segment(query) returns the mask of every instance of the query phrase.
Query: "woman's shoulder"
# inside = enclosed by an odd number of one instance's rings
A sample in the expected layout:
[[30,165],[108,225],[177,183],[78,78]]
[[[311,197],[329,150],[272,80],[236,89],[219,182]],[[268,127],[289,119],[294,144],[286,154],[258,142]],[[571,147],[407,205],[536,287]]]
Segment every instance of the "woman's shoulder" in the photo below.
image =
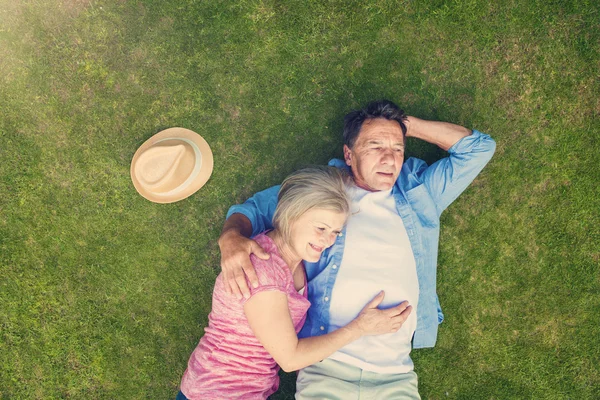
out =
[[265,232],[260,233],[251,238],[255,241],[266,251],[270,253],[274,252],[278,253],[277,248],[273,240],[268,235],[269,231],[265,231]]
[[281,257],[273,240],[264,233],[261,233],[253,238],[270,256],[270,258],[266,260],[261,259],[253,254],[251,254],[250,258],[258,277],[260,286],[277,286],[283,288],[288,286],[292,279],[290,270]]
[[[257,235],[252,238],[262,249],[270,255],[270,257],[268,260],[264,260],[251,253],[251,261],[255,264],[259,264],[278,265],[283,263],[285,267],[285,265],[282,259],[276,244],[267,234],[269,232],[264,232]],[[268,261],[268,263],[261,263],[264,261]]]

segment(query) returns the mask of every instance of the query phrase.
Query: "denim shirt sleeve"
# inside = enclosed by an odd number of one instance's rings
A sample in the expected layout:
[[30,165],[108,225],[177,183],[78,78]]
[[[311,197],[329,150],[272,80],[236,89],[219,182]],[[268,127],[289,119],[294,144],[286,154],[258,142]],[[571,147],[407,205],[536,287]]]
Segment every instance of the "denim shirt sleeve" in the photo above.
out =
[[429,167],[423,164],[421,169],[422,179],[433,199],[439,216],[469,185],[481,171],[489,161],[494,153],[496,145],[494,140],[490,136],[473,129],[472,134],[461,139],[448,150],[450,156],[437,161]]
[[277,203],[280,185],[278,185],[257,193],[243,203],[243,204],[231,206],[227,214],[228,219],[232,214],[237,213],[243,214],[250,220],[253,229],[252,236],[254,236],[269,229],[272,229],[272,220]]

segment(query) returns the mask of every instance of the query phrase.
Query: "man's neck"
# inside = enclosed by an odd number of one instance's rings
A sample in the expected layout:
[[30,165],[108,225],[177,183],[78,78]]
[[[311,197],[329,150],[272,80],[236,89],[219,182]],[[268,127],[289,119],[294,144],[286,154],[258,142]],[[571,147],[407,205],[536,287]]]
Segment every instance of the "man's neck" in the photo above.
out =
[[366,187],[356,182],[352,176],[351,183],[351,187],[374,193],[382,192],[391,193],[391,192],[393,188],[382,190],[373,189],[369,187]]

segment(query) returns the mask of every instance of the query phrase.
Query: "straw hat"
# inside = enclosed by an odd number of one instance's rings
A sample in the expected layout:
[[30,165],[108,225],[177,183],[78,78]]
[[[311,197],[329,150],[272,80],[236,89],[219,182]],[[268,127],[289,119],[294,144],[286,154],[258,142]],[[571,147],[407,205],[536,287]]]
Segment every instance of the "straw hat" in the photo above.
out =
[[131,164],[130,172],[133,183],[140,195],[149,200],[158,203],[172,203],[186,198],[201,188],[209,179],[213,170],[213,155],[208,143],[198,134],[188,129],[176,127],[164,130],[156,134],[141,145],[134,155]]

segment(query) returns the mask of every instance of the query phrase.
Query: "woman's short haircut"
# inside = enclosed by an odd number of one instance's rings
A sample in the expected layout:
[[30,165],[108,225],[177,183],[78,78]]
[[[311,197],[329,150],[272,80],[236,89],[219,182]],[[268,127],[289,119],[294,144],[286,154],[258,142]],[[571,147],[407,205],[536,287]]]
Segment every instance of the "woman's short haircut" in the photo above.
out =
[[280,233],[287,242],[290,238],[292,224],[306,212],[314,208],[323,209],[349,214],[349,203],[346,191],[346,175],[342,170],[332,167],[316,166],[299,170],[291,174],[283,181],[278,194],[278,203],[273,218],[273,225]]

